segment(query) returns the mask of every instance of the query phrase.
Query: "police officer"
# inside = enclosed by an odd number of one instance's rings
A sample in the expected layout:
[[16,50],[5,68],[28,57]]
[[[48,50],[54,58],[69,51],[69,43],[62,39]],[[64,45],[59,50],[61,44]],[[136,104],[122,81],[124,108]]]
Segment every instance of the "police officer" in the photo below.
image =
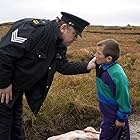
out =
[[29,106],[34,114],[37,114],[42,104],[45,99],[52,82],[54,74],[57,71],[63,74],[70,75],[86,73],[95,66],[91,59],[90,63],[82,62],[69,62],[66,57],[66,52],[67,48],[72,42],[76,40],[78,35],[80,35],[84,29],[89,23],[81,18],[65,12],[61,12],[62,16],[61,19],[57,18],[58,19],[52,21],[43,19],[33,19],[29,18],[20,20],[14,23],[13,25],[7,33],[2,39],[0,43],[0,140],[25,140],[25,135],[22,117],[22,97],[24,92],[29,105]]

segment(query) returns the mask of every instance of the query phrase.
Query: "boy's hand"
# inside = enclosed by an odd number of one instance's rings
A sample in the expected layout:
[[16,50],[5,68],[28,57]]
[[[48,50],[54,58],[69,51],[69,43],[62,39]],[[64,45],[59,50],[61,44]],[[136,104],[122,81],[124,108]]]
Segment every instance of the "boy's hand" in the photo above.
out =
[[117,128],[124,127],[125,126],[125,122],[120,122],[117,120],[116,119],[115,124]]
[[0,102],[3,103],[5,102],[7,105],[11,99],[12,101],[12,85],[11,83],[8,87],[1,89],[0,90]]
[[88,62],[87,70],[90,70],[96,67],[95,60],[96,62],[96,57],[95,57],[91,60],[90,60],[89,64]]

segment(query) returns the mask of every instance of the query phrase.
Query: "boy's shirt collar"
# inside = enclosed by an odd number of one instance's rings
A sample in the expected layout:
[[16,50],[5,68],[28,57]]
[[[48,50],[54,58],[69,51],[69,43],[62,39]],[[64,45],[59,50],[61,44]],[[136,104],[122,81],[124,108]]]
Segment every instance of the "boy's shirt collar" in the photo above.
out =
[[102,67],[104,71],[105,70],[107,69],[118,62],[114,61],[112,63],[106,64],[102,64],[101,63],[100,68]]

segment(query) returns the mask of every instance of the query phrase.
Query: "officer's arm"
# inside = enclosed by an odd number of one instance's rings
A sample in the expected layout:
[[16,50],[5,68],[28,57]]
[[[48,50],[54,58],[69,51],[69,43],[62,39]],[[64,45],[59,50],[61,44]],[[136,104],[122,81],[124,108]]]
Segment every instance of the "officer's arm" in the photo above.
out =
[[27,37],[23,36],[22,31],[23,33],[23,29],[20,28],[22,27],[14,28],[14,25],[0,42],[0,88],[4,88],[9,86],[11,84],[12,76],[12,75],[14,71],[16,62],[20,59],[21,59],[25,52],[25,45],[26,47],[29,43]]
[[[12,90],[12,78],[14,74],[16,67],[16,63],[21,60],[23,56],[27,53],[33,48],[34,48],[36,43],[39,39],[40,38],[42,33],[43,33],[45,27],[44,26],[44,23],[40,25],[40,24],[38,21],[37,24],[33,22],[35,20],[29,19],[24,19],[19,21],[18,21],[13,25],[5,36],[1,39],[0,44],[0,96],[1,102],[7,101],[5,102],[7,103],[12,97],[11,98]],[[42,29],[42,25],[44,27]],[[39,28],[39,29],[37,28],[38,26]]]
[[26,38],[20,37],[18,33],[18,32],[20,28],[19,28],[12,30],[11,28],[8,33],[2,39],[0,42],[0,102],[3,103],[5,102],[7,105],[11,99],[12,101],[12,79],[13,75],[16,65],[15,65],[18,60],[24,55],[25,50],[23,46],[25,45]]
[[5,36],[1,39],[0,44],[0,89],[7,87],[12,83],[12,76],[14,72],[14,70],[16,66],[16,62],[20,60],[28,50],[30,48],[31,44],[31,37],[30,37],[32,32],[34,28],[30,25],[30,20],[28,23],[26,19],[25,20],[21,20],[14,23],[13,25],[9,30]]
[[[17,59],[21,57],[23,55],[24,51],[18,46],[14,46],[7,41],[7,43],[6,40],[7,40],[6,37],[4,42],[3,40],[0,44],[0,88],[4,88],[10,85],[11,84],[12,74],[14,72],[15,66],[16,61],[18,61]],[[5,41],[6,43],[4,44]]]
[[56,55],[57,59],[57,71],[62,74],[67,75],[71,75],[80,74],[87,73],[91,70],[89,69],[87,69],[89,63],[87,62],[82,62],[68,61],[66,55],[66,50],[67,50],[65,46],[60,46],[57,52],[57,57]]
[[23,56],[24,50],[22,49],[18,46],[13,46],[13,44],[11,44],[11,43],[7,41],[7,38],[3,38],[5,39],[0,42],[0,102],[3,103],[5,102],[7,105],[11,99],[12,101],[12,79],[15,68],[15,64],[17,60],[18,62],[18,58],[21,58],[22,54]]
[[62,74],[67,75],[71,75],[80,74],[87,73],[90,71],[86,69],[88,68],[87,67],[88,63],[84,62],[72,62],[66,61],[68,62],[65,61],[61,66],[60,64],[57,68],[57,71],[61,73]]

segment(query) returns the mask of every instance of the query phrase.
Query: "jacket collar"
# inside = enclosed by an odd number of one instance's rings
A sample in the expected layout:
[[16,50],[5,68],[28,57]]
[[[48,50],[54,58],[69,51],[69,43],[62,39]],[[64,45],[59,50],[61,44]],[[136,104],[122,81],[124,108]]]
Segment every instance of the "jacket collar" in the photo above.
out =
[[117,63],[116,61],[111,62],[113,63],[106,64],[102,64],[99,66],[103,68],[103,70],[105,70]]

